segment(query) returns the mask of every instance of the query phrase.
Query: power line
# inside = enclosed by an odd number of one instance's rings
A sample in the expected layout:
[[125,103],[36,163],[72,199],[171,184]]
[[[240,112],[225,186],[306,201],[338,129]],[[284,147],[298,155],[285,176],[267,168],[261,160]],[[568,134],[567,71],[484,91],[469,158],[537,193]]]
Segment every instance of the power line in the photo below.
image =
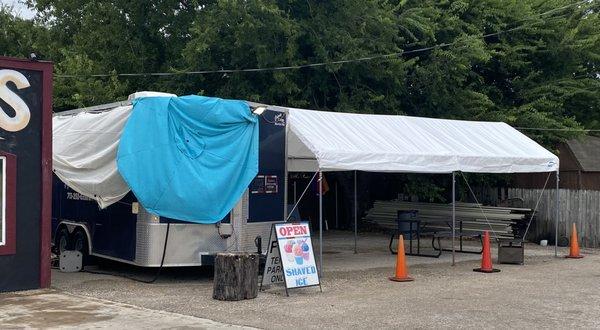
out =
[[[59,75],[54,76],[58,78],[89,78],[114,77],[112,76],[123,77],[156,76],[196,75],[205,74],[225,74],[234,73],[257,72],[275,71],[294,70],[306,68],[313,68],[339,64],[356,63],[381,59],[388,59],[398,57],[405,55],[423,52],[439,48],[443,48],[457,44],[461,40],[456,40],[449,43],[442,43],[431,46],[405,51],[364,57],[351,59],[321,62],[305,64],[274,67],[238,69],[227,69],[192,71],[166,72],[130,73],[100,74],[76,75],[77,74]],[[529,19],[539,16],[544,16],[560,10],[590,2],[590,0],[585,0],[552,9],[548,11],[529,17]],[[526,24],[500,31],[483,35],[480,37],[483,39],[498,35],[523,29],[529,26]]]
[[547,128],[527,127],[514,127],[515,129],[520,130],[528,130],[547,131],[551,131],[580,132],[600,132],[600,129],[587,129],[567,128]]

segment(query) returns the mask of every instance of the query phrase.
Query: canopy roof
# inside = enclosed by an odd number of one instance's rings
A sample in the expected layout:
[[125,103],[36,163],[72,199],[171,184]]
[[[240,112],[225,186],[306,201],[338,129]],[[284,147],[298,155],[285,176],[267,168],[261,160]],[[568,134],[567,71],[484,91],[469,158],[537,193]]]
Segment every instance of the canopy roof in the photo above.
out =
[[483,122],[437,119],[405,116],[340,113],[287,108],[290,131],[288,135],[288,170],[293,172],[314,171],[336,171],[355,170],[381,172],[449,173],[455,171],[489,173],[545,172],[557,171],[559,167],[559,158],[528,137],[505,123],[499,122]]

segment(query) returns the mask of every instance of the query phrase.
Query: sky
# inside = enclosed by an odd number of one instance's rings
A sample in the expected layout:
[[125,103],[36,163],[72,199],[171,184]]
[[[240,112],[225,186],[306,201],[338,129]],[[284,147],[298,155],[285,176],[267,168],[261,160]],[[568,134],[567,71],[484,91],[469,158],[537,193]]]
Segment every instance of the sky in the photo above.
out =
[[35,16],[35,12],[34,12],[27,8],[27,6],[20,0],[0,0],[0,4],[5,5],[6,5],[13,8],[13,13],[18,16],[27,19],[33,18]]

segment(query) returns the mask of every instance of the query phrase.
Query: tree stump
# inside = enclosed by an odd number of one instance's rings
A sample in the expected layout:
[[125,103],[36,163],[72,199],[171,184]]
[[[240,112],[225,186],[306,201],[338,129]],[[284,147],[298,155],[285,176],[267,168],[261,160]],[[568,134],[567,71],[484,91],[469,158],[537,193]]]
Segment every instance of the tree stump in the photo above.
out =
[[218,300],[235,301],[256,298],[258,293],[258,279],[259,257],[256,253],[236,252],[230,253],[218,253],[215,259],[214,272],[214,279],[213,298]]

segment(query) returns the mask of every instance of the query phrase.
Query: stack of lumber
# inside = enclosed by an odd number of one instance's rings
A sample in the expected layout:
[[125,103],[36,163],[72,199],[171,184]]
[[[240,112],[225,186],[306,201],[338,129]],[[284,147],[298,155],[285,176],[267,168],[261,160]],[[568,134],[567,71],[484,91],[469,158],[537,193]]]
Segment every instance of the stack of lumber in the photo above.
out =
[[[463,221],[463,231],[481,231],[485,230],[492,231],[496,236],[510,238],[520,237],[530,218],[531,209],[487,206],[471,203],[456,203],[456,219]],[[452,217],[452,204],[418,203],[394,200],[390,201],[375,201],[373,208],[369,210],[363,220],[387,229],[395,229],[398,210],[418,210],[418,218],[429,230],[438,231],[446,231],[451,229]],[[460,228],[457,220],[457,230]]]

